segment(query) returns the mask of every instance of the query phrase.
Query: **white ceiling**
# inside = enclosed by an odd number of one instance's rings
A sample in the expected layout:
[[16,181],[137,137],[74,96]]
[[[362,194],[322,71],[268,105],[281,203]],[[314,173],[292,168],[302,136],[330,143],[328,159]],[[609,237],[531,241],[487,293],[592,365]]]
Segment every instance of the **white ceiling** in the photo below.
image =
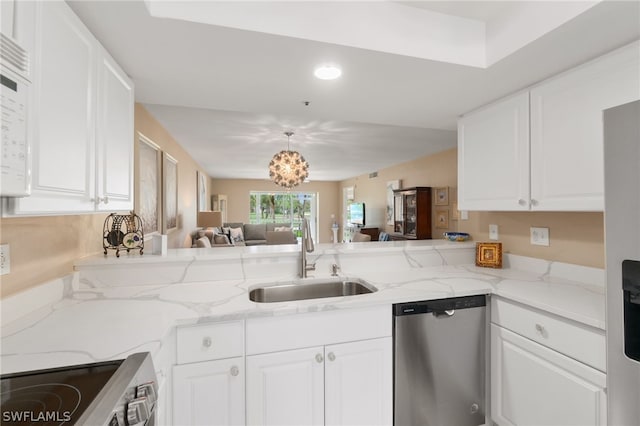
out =
[[[471,22],[470,32],[484,25],[486,38],[479,37],[486,64],[466,66],[440,56],[446,50],[430,39],[432,60],[395,52],[395,45],[352,47],[373,40],[365,35],[378,27],[365,25],[379,2],[329,2],[335,7],[348,6],[344,14],[359,12],[359,41],[346,31],[344,44],[322,41],[322,32],[284,26],[289,35],[265,33],[264,22],[242,22],[231,6],[220,24],[201,23],[213,19],[197,7],[210,3],[217,8],[242,4],[248,17],[258,4],[268,17],[266,6],[291,7],[291,20],[320,2],[197,2],[190,10],[191,2],[179,2],[181,19],[152,17],[142,1],[68,2],[136,83],[136,100],[144,105],[213,178],[268,178],[267,165],[272,155],[286,146],[285,129],[296,133],[290,141],[310,162],[310,180],[338,180],[366,173],[455,146],[455,125],[457,116],[639,38],[639,2],[558,2],[435,2],[420,2],[417,8],[409,2],[384,2],[389,6],[411,11],[424,11],[428,15],[415,14],[417,19],[436,20],[441,13],[452,14]],[[312,76],[313,67],[324,61],[340,63],[344,75],[337,81],[319,81]],[[162,2],[161,15],[172,16],[174,2]],[[317,27],[332,28],[333,20],[323,19]]]
[[395,1],[406,6],[425,9],[436,12],[486,22],[491,20],[512,9],[517,8],[518,1],[466,1],[462,0],[456,1],[421,1]]

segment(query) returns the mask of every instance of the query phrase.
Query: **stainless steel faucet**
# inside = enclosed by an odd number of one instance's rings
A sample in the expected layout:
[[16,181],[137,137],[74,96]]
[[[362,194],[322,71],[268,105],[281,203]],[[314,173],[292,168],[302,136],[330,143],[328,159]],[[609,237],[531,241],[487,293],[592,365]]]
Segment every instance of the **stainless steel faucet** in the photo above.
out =
[[301,278],[307,278],[307,271],[315,271],[315,263],[307,263],[306,254],[308,252],[310,253],[314,251],[314,245],[313,240],[310,233],[310,226],[308,220],[305,218],[303,218],[302,223],[302,244],[301,261],[301,265],[300,274]]

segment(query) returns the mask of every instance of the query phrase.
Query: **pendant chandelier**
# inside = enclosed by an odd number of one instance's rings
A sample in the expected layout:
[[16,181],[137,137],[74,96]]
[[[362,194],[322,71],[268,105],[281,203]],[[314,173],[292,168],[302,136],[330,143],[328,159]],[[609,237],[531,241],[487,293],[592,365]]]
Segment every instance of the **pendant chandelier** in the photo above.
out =
[[295,133],[288,131],[283,133],[288,137],[287,149],[280,152],[274,155],[269,164],[269,171],[270,179],[279,186],[290,189],[302,183],[308,176],[308,169],[309,165],[302,155],[296,151],[290,151],[289,146],[290,137]]

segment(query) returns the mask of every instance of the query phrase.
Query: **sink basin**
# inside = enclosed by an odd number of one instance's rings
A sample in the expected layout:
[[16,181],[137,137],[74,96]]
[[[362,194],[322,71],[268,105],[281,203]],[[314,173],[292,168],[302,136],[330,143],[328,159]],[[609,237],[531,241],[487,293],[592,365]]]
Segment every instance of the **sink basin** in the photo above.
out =
[[350,296],[371,293],[378,291],[376,287],[360,279],[346,279],[333,279],[300,281],[286,284],[261,287],[254,289],[249,292],[249,297],[251,301],[262,303],[267,303],[300,300],[331,297]]

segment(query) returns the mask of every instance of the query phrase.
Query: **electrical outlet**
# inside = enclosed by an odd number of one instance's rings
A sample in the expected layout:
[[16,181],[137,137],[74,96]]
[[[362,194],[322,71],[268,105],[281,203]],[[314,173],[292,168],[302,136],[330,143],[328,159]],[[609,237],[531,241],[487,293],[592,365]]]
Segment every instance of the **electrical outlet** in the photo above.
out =
[[2,244],[0,247],[0,275],[10,274],[10,253],[9,244]]
[[498,225],[494,224],[490,224],[489,227],[489,239],[492,240],[498,240],[499,238],[498,229]]
[[550,245],[549,232],[549,228],[537,227],[530,227],[530,240],[532,245],[548,246]]

